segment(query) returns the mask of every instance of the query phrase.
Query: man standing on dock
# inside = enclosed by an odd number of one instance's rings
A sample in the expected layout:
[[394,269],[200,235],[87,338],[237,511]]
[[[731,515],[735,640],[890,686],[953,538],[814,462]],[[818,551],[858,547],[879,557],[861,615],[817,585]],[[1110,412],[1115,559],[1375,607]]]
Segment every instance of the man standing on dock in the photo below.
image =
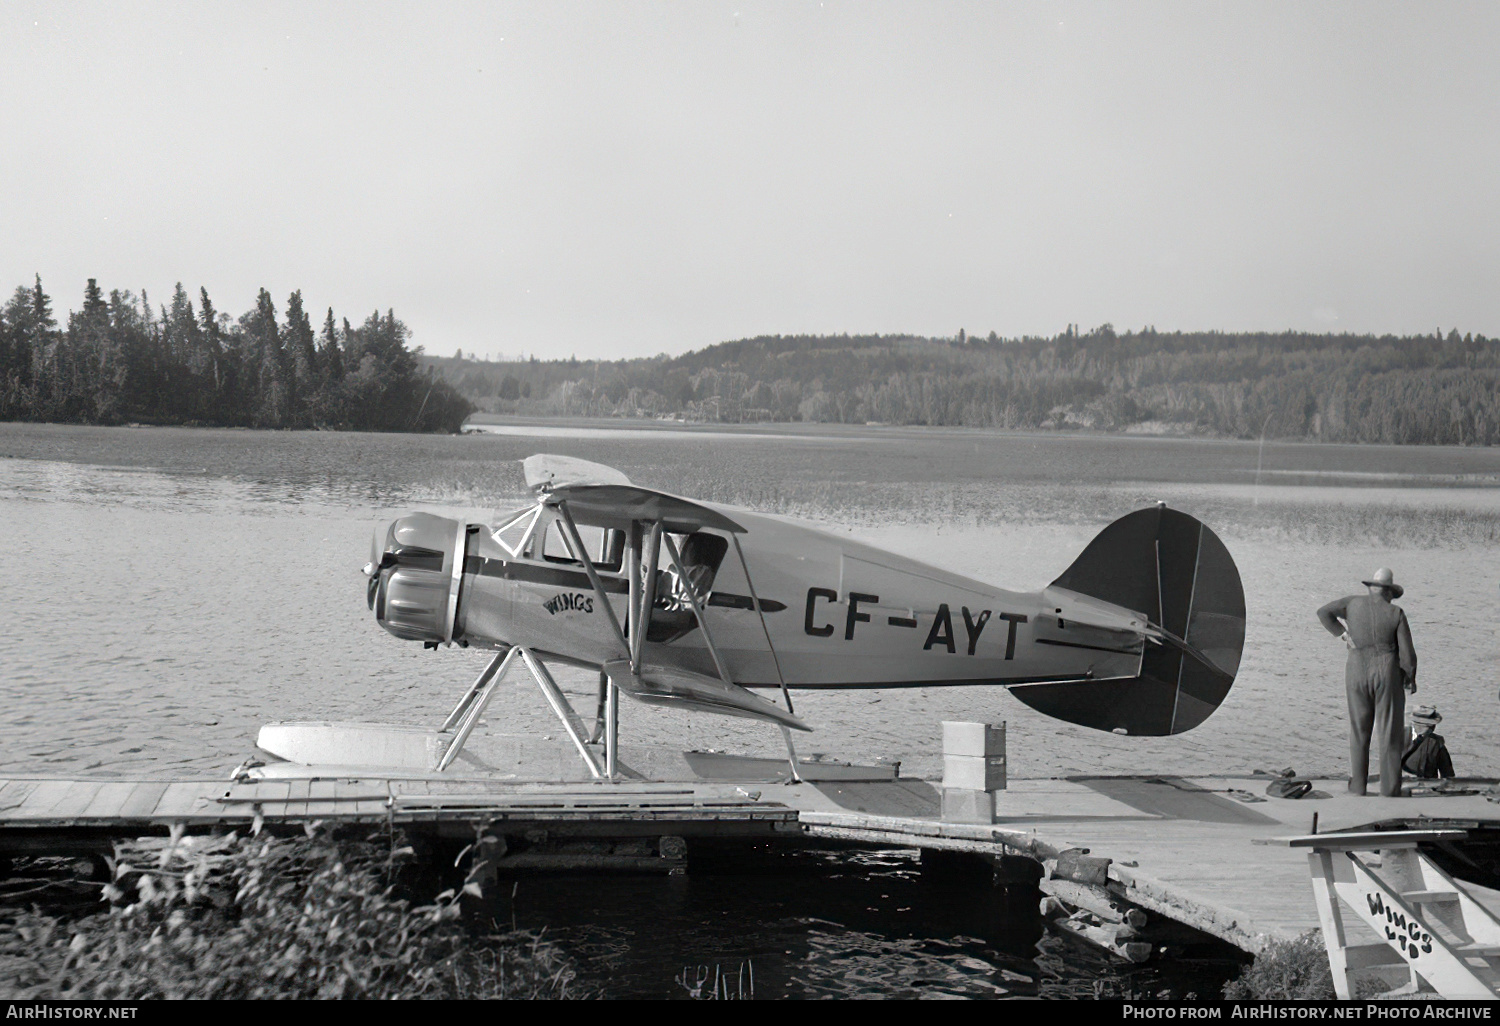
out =
[[1390,600],[1401,597],[1405,590],[1394,582],[1392,570],[1382,567],[1365,584],[1369,593],[1337,599],[1320,608],[1316,614],[1326,630],[1345,641],[1348,651],[1346,667],[1346,690],[1350,721],[1351,793],[1365,795],[1372,729],[1380,744],[1380,789],[1383,796],[1400,796],[1401,760],[1406,742],[1403,719],[1405,691],[1415,693],[1417,661],[1404,611]]

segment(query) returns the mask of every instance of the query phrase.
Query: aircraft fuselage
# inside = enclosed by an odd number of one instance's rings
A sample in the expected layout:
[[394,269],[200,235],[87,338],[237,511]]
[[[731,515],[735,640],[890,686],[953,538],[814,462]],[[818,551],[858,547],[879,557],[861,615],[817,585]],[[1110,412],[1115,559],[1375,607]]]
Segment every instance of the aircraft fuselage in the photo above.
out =
[[[706,611],[713,640],[734,682],[751,687],[888,687],[950,684],[1003,684],[1126,677],[1139,673],[1143,643],[1138,636],[1068,621],[1069,604],[1087,600],[1069,593],[1009,591],[804,525],[748,511],[721,509],[747,530],[740,537],[748,581],[728,532],[705,528],[697,533],[723,539],[721,545],[699,544],[720,555],[707,594]],[[544,509],[527,546],[514,555],[483,530],[471,539],[464,566],[455,636],[479,645],[521,645],[570,663],[594,667],[621,656],[621,646],[586,572],[550,540],[557,514]],[[665,573],[648,628],[644,659],[713,675],[713,658],[685,603],[672,595],[673,576]],[[605,535],[597,534],[600,556],[594,568],[620,624],[627,623],[628,570]]]

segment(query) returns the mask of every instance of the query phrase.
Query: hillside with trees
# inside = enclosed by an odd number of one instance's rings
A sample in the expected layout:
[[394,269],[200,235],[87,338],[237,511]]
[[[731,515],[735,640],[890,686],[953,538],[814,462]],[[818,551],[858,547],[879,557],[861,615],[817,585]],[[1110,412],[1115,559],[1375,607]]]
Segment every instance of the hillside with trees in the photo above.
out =
[[718,344],[681,355],[610,361],[435,358],[409,346],[411,331],[389,311],[373,313],[357,326],[327,310],[317,330],[299,292],[291,293],[282,312],[263,289],[253,309],[236,318],[217,310],[202,288],[196,303],[179,283],[169,304],[153,308],[146,296],[87,283],[80,306],[61,326],[39,279],[19,287],[0,310],[0,419],[110,424],[135,423],[399,431],[457,431],[474,408],[519,415],[667,418],[726,423],[801,422],[1096,430],[1373,443],[1485,445],[1500,443],[1500,341],[1456,331],[1421,336],[1129,331],[1118,333],[1109,325],[1042,338],[875,336],[765,336]]
[[446,382],[419,365],[420,349],[409,349],[410,330],[391,313],[373,313],[357,328],[328,309],[320,331],[315,331],[299,290],[291,294],[282,317],[266,290],[260,290],[255,308],[236,319],[215,309],[205,289],[200,289],[197,307],[179,282],[169,305],[154,310],[146,296],[113,289],[106,297],[93,278],[86,283],[81,309],[68,314],[65,328],[59,325],[39,276],[31,286],[20,286],[0,311],[0,419],[105,424],[133,423],[390,431],[457,431],[474,407]]
[[867,336],[766,336],[718,344],[679,356],[616,361],[530,360],[492,361],[423,357],[461,393],[486,411],[527,415],[665,417],[714,422],[799,421],[853,424],[942,425],[1028,429],[1084,429],[1240,437],[1305,438],[1331,442],[1485,445],[1500,443],[1500,341],[1477,335],[1382,336],[1302,333],[1117,332],[1105,324],[1085,334],[1074,329],[1050,338]]

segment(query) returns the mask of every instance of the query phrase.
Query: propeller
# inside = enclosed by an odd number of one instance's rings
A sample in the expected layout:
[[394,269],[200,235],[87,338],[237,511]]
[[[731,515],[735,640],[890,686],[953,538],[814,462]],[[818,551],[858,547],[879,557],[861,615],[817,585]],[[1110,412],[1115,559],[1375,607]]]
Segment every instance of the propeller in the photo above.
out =
[[374,609],[380,581],[380,572],[386,565],[387,554],[384,549],[386,529],[378,526],[373,530],[371,542],[371,559],[363,568],[363,573],[368,577],[367,592],[367,603],[370,609]]

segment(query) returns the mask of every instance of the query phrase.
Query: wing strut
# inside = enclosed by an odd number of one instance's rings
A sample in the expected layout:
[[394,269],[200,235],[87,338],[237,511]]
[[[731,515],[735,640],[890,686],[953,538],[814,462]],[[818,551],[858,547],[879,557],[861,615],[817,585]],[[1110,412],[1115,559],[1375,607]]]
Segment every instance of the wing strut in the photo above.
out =
[[639,674],[646,641],[646,628],[655,600],[663,531],[661,521],[652,521],[647,542],[644,572],[638,578],[644,581],[643,588],[636,578],[632,578],[632,587],[638,594],[631,627],[633,647],[631,655],[633,672]]
[[[736,686],[727,671],[712,637],[703,606],[683,566],[676,546],[669,535],[664,535],[663,540],[672,563],[699,623],[706,644],[722,681],[732,689]],[[789,728],[784,724],[779,725],[789,752],[790,777],[788,783],[802,783],[798,772],[798,761]],[[764,618],[752,588],[752,602],[756,605],[764,629]],[[735,538],[736,549],[740,549],[738,539]],[[780,672],[778,660],[778,677]],[[749,579],[747,568],[747,584]],[[784,695],[786,690],[783,682]]]
[[565,541],[572,557],[579,562],[585,572],[614,631],[628,658],[631,652],[631,647],[610,602],[580,536],[566,501],[559,501],[556,505],[565,528]]
[[[601,692],[605,758],[604,777],[614,780],[618,774],[618,709],[620,688],[610,667],[628,665],[630,678],[640,685],[648,624],[654,602],[661,551],[665,549],[697,621],[719,677],[729,696],[728,708],[718,709],[731,715],[744,715],[760,702],[734,683],[714,640],[703,603],[684,568],[680,554],[661,519],[631,521],[627,537],[628,583],[626,627],[622,627],[579,533],[566,498],[554,497],[552,503],[558,511],[566,547],[585,573],[626,657],[622,662],[605,663]],[[765,703],[765,711],[749,712],[755,718],[778,720],[789,755],[792,782],[800,782],[797,756],[787,723],[806,729],[795,717],[788,689],[738,539],[731,534],[772,656],[788,712],[783,717],[772,703]],[[650,523],[649,535],[642,529]]]
[[[633,652],[632,645],[621,626],[580,536],[566,500],[560,500],[555,504],[565,529],[564,539],[570,553],[585,571],[599,603],[624,650],[626,657],[631,659]],[[610,681],[605,687],[604,706],[605,776],[613,781],[618,773],[618,688]],[[638,633],[633,618],[639,584],[632,574],[627,615],[631,630]],[[631,547],[632,564],[638,561],[638,549]]]
[[438,733],[454,730],[454,735],[434,768],[439,773],[446,771],[460,753],[488,706],[495,690],[519,656],[533,677],[576,748],[593,778],[598,779],[603,776],[582,735],[581,724],[572,708],[541,660],[524,647],[513,646],[495,656],[444,722]]
[[[738,558],[745,576],[752,603],[755,608],[775,666],[779,683],[789,714],[794,714],[793,704],[765,618],[764,611],[754,587],[750,572],[737,534],[731,534]],[[787,726],[781,724],[780,728],[789,753],[791,782],[800,782],[798,771],[798,760],[790,730]]]
[[688,599],[702,631],[708,649],[720,678],[725,683],[733,686],[733,682],[725,667],[714,641],[698,596],[681,562],[679,551],[669,535],[664,535],[663,540],[674,570],[682,584],[682,590]]
[[763,609],[757,595],[742,548],[737,535],[731,535],[751,596],[752,601],[758,614],[760,623],[776,670],[779,684],[789,713],[795,712],[774,645],[770,636]]

